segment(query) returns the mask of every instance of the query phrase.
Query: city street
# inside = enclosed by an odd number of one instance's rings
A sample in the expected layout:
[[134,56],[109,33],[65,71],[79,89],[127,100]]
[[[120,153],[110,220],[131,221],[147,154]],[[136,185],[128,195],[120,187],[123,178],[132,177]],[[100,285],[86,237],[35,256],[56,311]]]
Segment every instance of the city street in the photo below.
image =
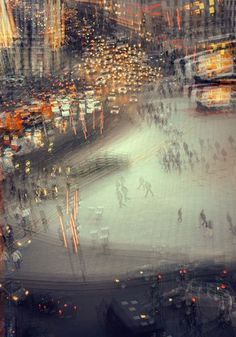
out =
[[0,0],[0,337],[236,337],[236,274],[235,270],[236,242],[236,56],[235,22],[236,8],[234,1],[206,0],[141,0],[130,1],[118,0]]
[[[106,152],[119,155],[127,154],[131,163],[130,168],[110,173],[99,180],[92,176],[87,179],[79,181],[73,180],[70,193],[79,188],[79,205],[78,212],[79,234],[79,245],[83,252],[83,259],[86,266],[86,277],[108,277],[129,272],[139,266],[149,263],[155,265],[166,264],[176,261],[180,263],[206,259],[224,262],[231,262],[235,253],[235,236],[230,232],[226,217],[227,212],[235,220],[235,175],[236,153],[235,148],[230,146],[228,137],[233,134],[235,116],[216,115],[206,116],[194,112],[194,106],[185,98],[177,100],[177,112],[172,112],[171,121],[183,134],[183,139],[201,155],[199,139],[205,139],[205,148],[202,155],[210,165],[206,172],[205,162],[196,163],[192,170],[189,166],[181,172],[165,172],[159,162],[159,155],[162,149],[168,146],[170,137],[154,125],[150,127],[138,118],[136,110],[130,107],[129,115],[132,120],[128,129],[116,131],[115,139],[109,142],[109,134],[87,148],[81,149],[81,158],[88,159],[92,153]],[[43,202],[38,206],[33,207],[34,218],[39,219],[39,211],[44,210],[49,224],[49,232],[45,233],[40,229],[41,233],[34,236],[30,247],[22,250],[24,258],[20,275],[42,275],[49,278],[55,275],[67,275],[72,273],[66,249],[62,247],[58,236],[59,220],[57,204],[63,207],[65,223],[67,218],[65,207],[65,186],[60,186],[60,177],[57,184],[64,192],[56,201]],[[116,183],[122,177],[128,190],[127,199],[123,207],[119,207],[116,192]],[[214,223],[212,235],[199,224],[199,215],[202,209]],[[226,160],[220,157],[214,162],[215,144],[216,139],[227,152]],[[73,167],[77,167],[80,161],[76,150],[65,157],[67,163]],[[149,194],[145,198],[145,191],[142,186],[138,189],[140,177],[149,182],[154,195]],[[81,268],[75,261],[80,259],[71,253],[76,275]],[[109,232],[106,248],[101,236],[104,229]],[[178,208],[182,208],[182,222],[178,221]],[[161,103],[153,97],[149,97],[157,105]],[[102,208],[102,214],[96,214],[97,207]],[[206,140],[209,139],[209,148]]]

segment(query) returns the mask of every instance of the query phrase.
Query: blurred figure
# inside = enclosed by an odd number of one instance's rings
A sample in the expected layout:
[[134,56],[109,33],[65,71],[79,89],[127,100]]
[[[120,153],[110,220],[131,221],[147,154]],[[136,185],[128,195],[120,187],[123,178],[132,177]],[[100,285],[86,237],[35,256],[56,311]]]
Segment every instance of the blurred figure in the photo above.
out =
[[177,221],[180,223],[182,223],[182,209],[181,207],[178,211],[178,217]]
[[227,222],[228,222],[229,228],[231,231],[233,227],[233,223],[231,215],[227,212],[226,217]]
[[42,219],[42,224],[44,232],[45,233],[47,233],[49,228],[47,219],[45,218]]
[[200,217],[200,222],[201,226],[203,226],[207,227],[207,221],[205,213],[203,209],[202,209],[200,213],[199,219]]
[[123,203],[123,195],[119,188],[116,188],[116,193],[119,205],[120,208],[122,208],[123,206],[127,206]]
[[150,182],[146,181],[145,180],[145,185],[144,183],[146,193],[145,194],[145,199],[147,197],[149,193],[154,197],[154,194],[151,188],[152,187]]
[[123,195],[125,203],[126,202],[131,199],[129,198],[128,197],[128,189],[125,185],[121,185],[121,191]]
[[138,189],[142,188],[144,191],[145,187],[145,181],[142,176],[141,178],[140,176],[139,181],[139,185],[137,189]]

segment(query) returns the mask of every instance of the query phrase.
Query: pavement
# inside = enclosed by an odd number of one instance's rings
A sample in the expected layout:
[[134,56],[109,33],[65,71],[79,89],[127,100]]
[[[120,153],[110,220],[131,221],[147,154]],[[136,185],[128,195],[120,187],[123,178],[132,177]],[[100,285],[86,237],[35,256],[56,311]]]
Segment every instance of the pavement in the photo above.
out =
[[[30,247],[23,249],[24,259],[21,270],[18,275],[30,277],[64,277],[73,275],[80,280],[84,273],[86,278],[103,277],[109,278],[121,274],[125,274],[144,264],[152,264],[158,266],[170,263],[180,263],[208,259],[223,262],[230,262],[235,259],[236,245],[235,240],[228,228],[225,213],[229,212],[233,220],[236,221],[235,197],[236,149],[229,144],[228,137],[235,134],[235,115],[225,114],[203,115],[194,112],[194,103],[183,97],[182,98],[162,100],[177,106],[177,112],[172,112],[171,123],[183,133],[183,139],[209,163],[209,171],[206,170],[205,161],[195,165],[192,171],[189,167],[180,174],[174,171],[168,173],[164,171],[159,162],[158,156],[161,150],[167,146],[169,139],[168,135],[153,125],[149,127],[146,122],[139,120],[135,109],[129,108],[129,119],[126,115],[126,127],[115,132],[114,137],[105,135],[99,140],[81,150],[68,153],[62,160],[76,167],[80,158],[86,159],[96,154],[107,152],[119,155],[129,155],[131,166],[127,169],[111,173],[99,178],[90,176],[87,180],[73,181],[72,190],[78,187],[80,200],[78,207],[79,239],[82,255],[76,256],[64,249],[59,241],[57,232],[59,224],[56,206],[61,205],[64,211],[64,219],[66,223],[65,200],[61,197],[56,201],[48,201],[33,207],[33,219],[39,219],[39,210],[43,208],[49,223],[49,232],[36,234]],[[128,199],[125,206],[120,209],[116,194],[116,184],[121,176],[128,191]],[[214,222],[213,236],[209,236],[206,230],[199,226],[199,214],[201,209],[205,209],[206,217]],[[213,156],[216,151],[214,145],[216,139],[227,152],[227,158],[214,161]],[[140,176],[150,183],[154,196],[145,197],[144,191],[138,188]],[[145,100],[160,104],[154,93],[145,95]],[[108,243],[105,248],[102,236],[104,229],[109,232]],[[182,224],[177,222],[177,211],[182,206],[183,216]],[[205,139],[205,147],[200,154],[199,138]],[[98,214],[98,208],[102,209],[102,214]],[[58,158],[59,163],[63,158]]]

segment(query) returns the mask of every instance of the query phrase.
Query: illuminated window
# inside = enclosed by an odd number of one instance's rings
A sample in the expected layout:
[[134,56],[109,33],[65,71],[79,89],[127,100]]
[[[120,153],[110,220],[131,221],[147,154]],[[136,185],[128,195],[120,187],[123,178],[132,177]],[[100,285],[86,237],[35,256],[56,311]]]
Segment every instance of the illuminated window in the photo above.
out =
[[216,13],[215,12],[215,11],[214,7],[210,7],[209,9],[209,13],[212,14]]

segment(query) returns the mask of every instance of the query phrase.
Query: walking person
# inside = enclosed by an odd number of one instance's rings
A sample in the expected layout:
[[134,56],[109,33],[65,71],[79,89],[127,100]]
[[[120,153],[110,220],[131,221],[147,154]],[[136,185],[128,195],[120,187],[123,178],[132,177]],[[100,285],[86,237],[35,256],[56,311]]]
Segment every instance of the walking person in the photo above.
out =
[[182,216],[182,208],[179,208],[177,215],[178,215],[178,220],[177,218],[178,223],[182,223],[182,219],[183,221]]
[[49,229],[48,222],[46,218],[42,218],[41,222],[42,220],[42,224],[44,232],[45,233],[47,233]]
[[201,226],[203,226],[207,227],[207,221],[206,216],[203,208],[200,213],[200,222]]
[[121,191],[123,195],[125,203],[126,202],[131,199],[129,198],[128,197],[128,189],[125,185],[121,185]]
[[118,201],[120,209],[121,208],[124,206],[126,206],[123,202],[123,195],[119,188],[117,188],[116,191]]
[[229,228],[231,231],[233,227],[233,223],[231,215],[227,212],[226,217],[229,227]]
[[235,139],[230,135],[228,138],[228,140],[230,144],[230,145],[232,148],[235,142]]
[[152,187],[150,182],[146,181],[145,180],[145,185],[144,183],[146,193],[145,194],[145,199],[147,197],[149,193],[154,197],[154,194],[151,188]]
[[221,152],[222,156],[224,161],[226,161],[227,153],[224,148],[223,148]]

